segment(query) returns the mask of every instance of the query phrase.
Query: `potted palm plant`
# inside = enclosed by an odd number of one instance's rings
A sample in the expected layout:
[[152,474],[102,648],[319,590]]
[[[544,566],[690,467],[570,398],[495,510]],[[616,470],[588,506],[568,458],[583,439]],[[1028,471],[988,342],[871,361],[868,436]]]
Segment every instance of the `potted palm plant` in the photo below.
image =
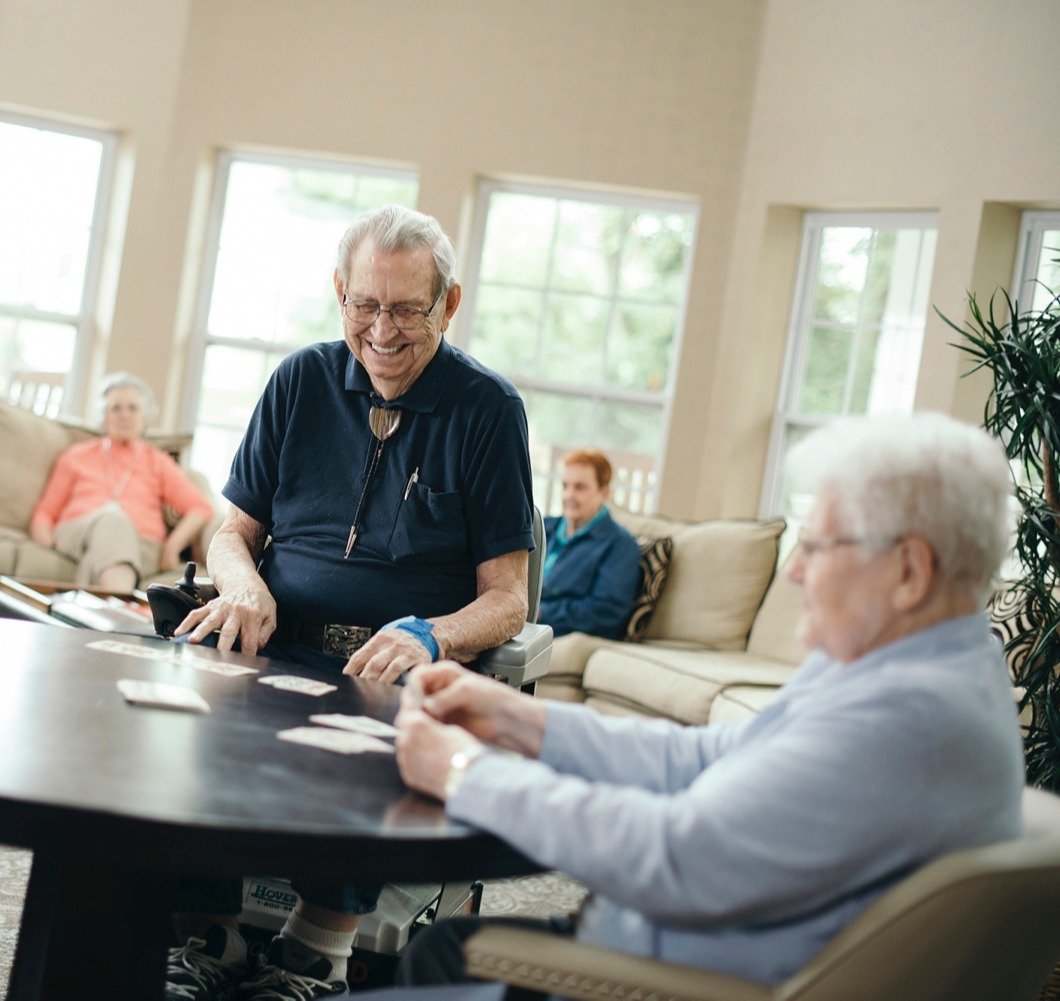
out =
[[985,405],[983,427],[1003,441],[1011,464],[1020,511],[1015,543],[1019,577],[995,599],[995,612],[1001,607],[1007,625],[1005,650],[1020,697],[1028,782],[1060,792],[1060,519],[1060,294],[1049,288],[1043,306],[1025,310],[1001,288],[993,293],[985,313],[973,293],[968,296],[969,319],[961,326],[939,312],[939,316],[963,338],[954,346],[975,360],[971,372],[986,368],[993,377],[993,392]]

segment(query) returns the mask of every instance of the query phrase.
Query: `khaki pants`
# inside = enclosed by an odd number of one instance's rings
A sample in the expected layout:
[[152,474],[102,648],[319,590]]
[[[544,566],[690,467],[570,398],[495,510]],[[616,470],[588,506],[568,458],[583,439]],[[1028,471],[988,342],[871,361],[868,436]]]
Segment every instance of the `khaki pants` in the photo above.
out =
[[55,549],[78,563],[75,580],[78,587],[96,583],[103,571],[112,566],[127,564],[135,570],[139,580],[160,570],[161,543],[139,537],[132,522],[116,501],[110,501],[94,511],[71,521],[58,524],[55,529]]

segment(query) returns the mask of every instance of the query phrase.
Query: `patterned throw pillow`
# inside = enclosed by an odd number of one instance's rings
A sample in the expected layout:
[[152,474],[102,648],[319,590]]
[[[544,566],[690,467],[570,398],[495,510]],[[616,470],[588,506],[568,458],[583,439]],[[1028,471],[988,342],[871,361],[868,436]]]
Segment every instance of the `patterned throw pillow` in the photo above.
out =
[[1027,612],[1024,596],[1016,588],[1003,588],[994,593],[988,605],[991,631],[997,636],[1003,645],[1005,660],[1012,680],[1016,681],[1023,675],[1023,662],[1037,635],[1037,629]]
[[640,567],[642,575],[642,585],[633,606],[633,611],[626,627],[625,639],[629,641],[637,641],[641,639],[663,590],[666,581],[674,546],[672,537],[637,536],[640,553]]

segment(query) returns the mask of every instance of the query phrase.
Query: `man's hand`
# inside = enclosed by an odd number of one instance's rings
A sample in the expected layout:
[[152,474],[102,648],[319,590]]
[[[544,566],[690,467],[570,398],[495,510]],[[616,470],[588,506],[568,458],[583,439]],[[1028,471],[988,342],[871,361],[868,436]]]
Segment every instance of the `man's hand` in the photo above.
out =
[[349,659],[344,669],[343,674],[370,680],[378,680],[393,684],[407,671],[414,666],[431,663],[431,654],[421,642],[409,633],[400,629],[386,629],[377,633]]
[[191,611],[176,629],[174,635],[179,636],[188,633],[189,643],[199,643],[215,630],[221,630],[216,648],[223,653],[231,651],[238,636],[241,652],[255,655],[268,641],[277,626],[277,611],[275,601],[261,578],[255,575],[239,586],[230,588],[201,608]]
[[419,709],[439,722],[457,726],[482,741],[532,757],[539,756],[547,715],[544,704],[500,682],[482,677],[452,661],[417,668],[402,695],[402,711]]
[[403,707],[394,721],[400,732],[396,740],[396,757],[401,776],[409,787],[432,796],[444,802],[446,781],[452,756],[457,750],[472,748],[480,743],[461,727],[442,724],[415,707],[405,705],[403,699]]

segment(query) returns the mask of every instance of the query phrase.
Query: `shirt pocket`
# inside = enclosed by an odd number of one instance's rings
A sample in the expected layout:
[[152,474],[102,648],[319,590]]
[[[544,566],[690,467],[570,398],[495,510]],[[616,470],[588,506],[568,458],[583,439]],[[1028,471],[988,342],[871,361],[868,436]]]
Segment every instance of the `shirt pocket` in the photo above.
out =
[[396,563],[438,564],[470,559],[462,496],[459,491],[435,492],[423,483],[416,483],[399,506],[388,544],[389,557]]

